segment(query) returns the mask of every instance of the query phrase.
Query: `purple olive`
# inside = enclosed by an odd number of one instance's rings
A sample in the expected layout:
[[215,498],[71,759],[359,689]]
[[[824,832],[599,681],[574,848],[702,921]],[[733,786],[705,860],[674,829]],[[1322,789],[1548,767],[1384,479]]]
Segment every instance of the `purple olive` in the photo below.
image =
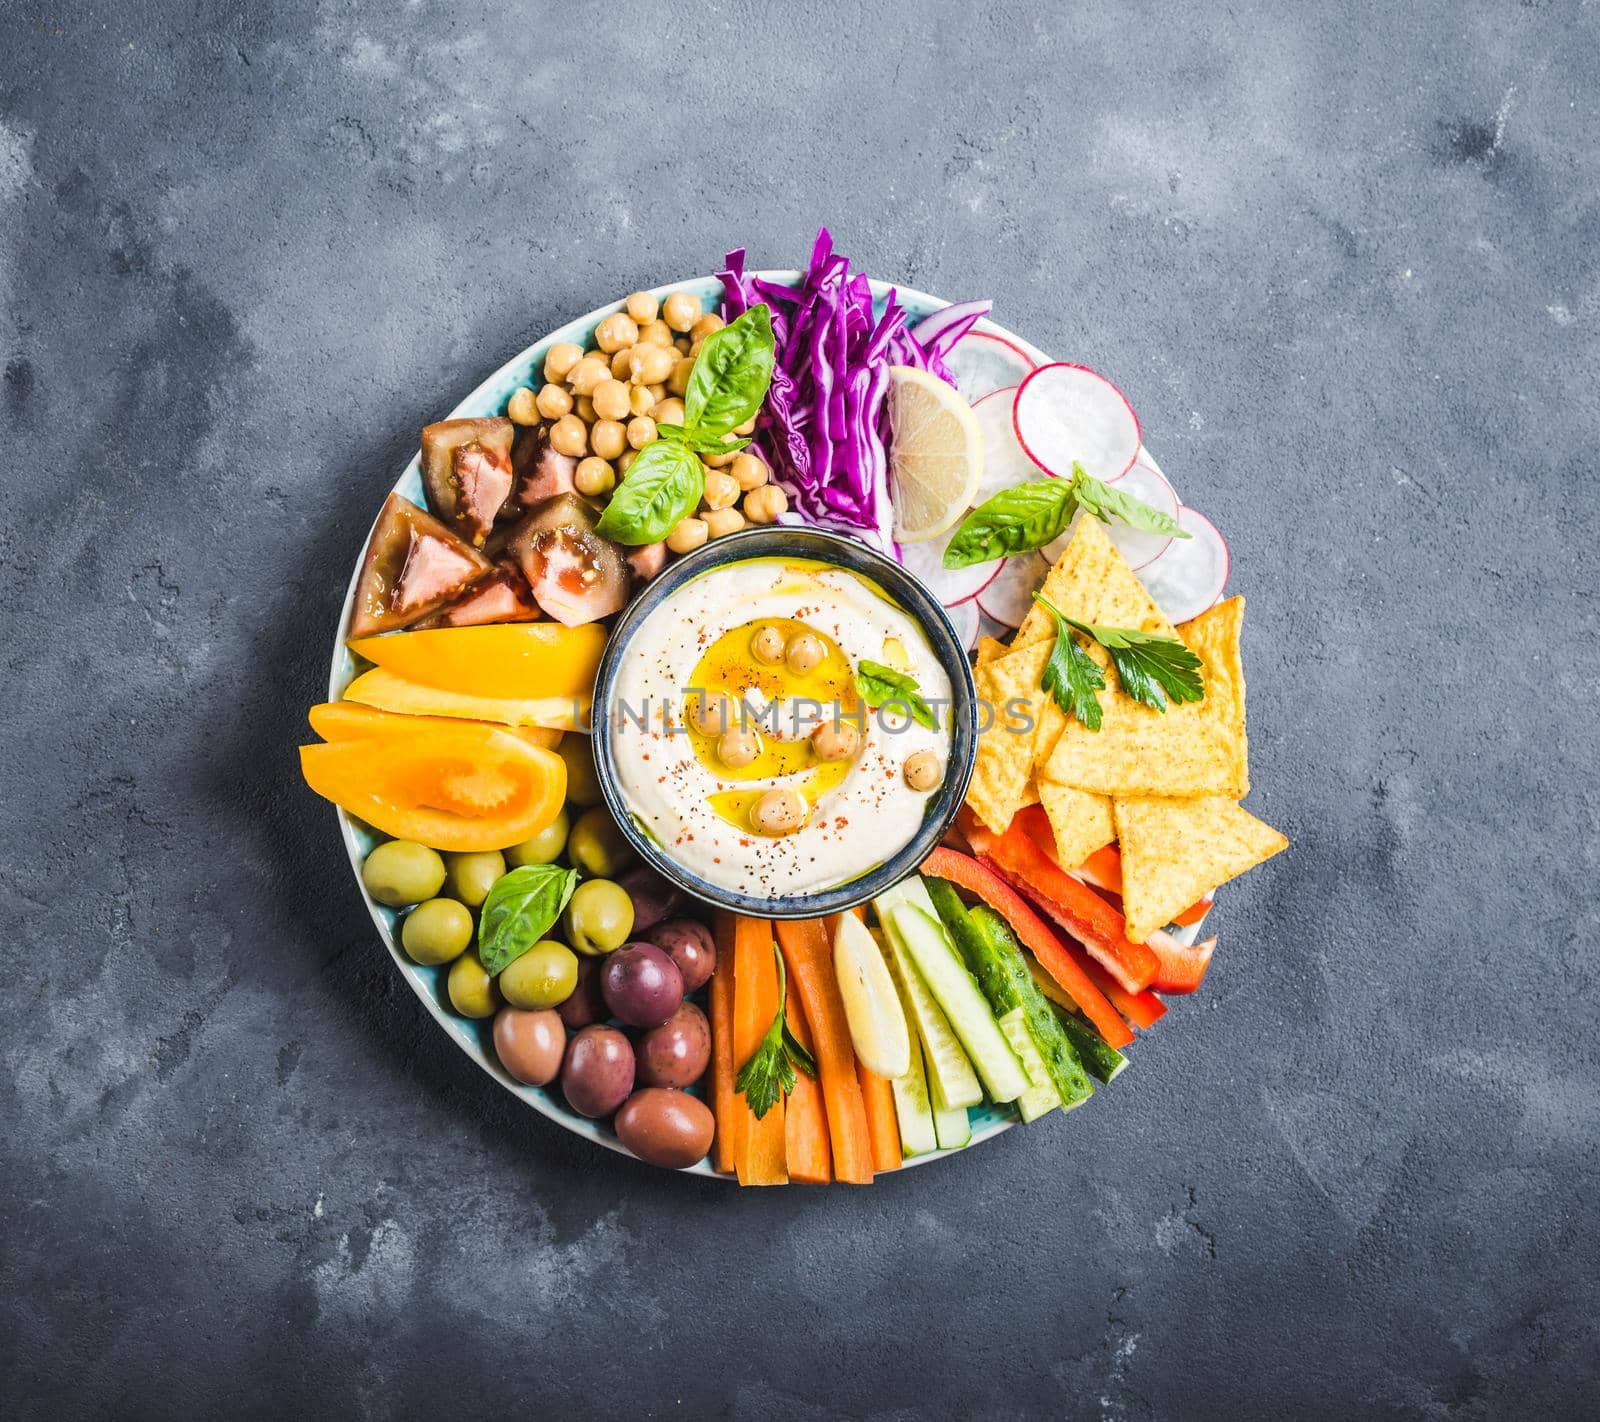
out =
[[695,992],[709,980],[716,966],[716,949],[712,935],[705,925],[695,920],[680,917],[658,924],[649,935],[651,940],[672,958],[683,978],[685,994]]
[[634,912],[634,931],[642,934],[680,910],[684,897],[683,892],[648,865],[642,863],[634,866],[620,876],[618,881],[630,897]]
[[657,1088],[646,1088],[634,1093],[616,1114],[615,1127],[620,1142],[643,1161],[671,1169],[682,1169],[703,1158],[711,1146],[715,1132],[715,1119],[704,1103],[681,1091]]
[[600,980],[605,1001],[613,1016],[629,1026],[648,1028],[656,1027],[667,1020],[683,1001],[684,985],[682,974],[669,956],[654,944],[632,941],[607,956],[600,973]]
[[711,1033],[705,1014],[695,1004],[684,1002],[663,1024],[644,1033],[636,1045],[637,1081],[644,1086],[685,1088],[700,1080],[708,1066],[711,1049]]
[[561,1085],[568,1103],[579,1114],[593,1119],[611,1115],[632,1092],[635,1078],[635,1060],[632,1047],[625,1035],[616,1028],[591,1024],[577,1033],[569,1041],[561,1071]]
[[561,1066],[567,1041],[566,1029],[553,1010],[523,1010],[508,1005],[501,1008],[493,1021],[493,1042],[498,1058],[509,1074],[524,1084],[543,1086],[555,1079]]
[[601,989],[600,962],[596,958],[581,957],[579,961],[577,983],[571,995],[555,1009],[568,1029],[576,1030],[604,1020],[609,1014]]

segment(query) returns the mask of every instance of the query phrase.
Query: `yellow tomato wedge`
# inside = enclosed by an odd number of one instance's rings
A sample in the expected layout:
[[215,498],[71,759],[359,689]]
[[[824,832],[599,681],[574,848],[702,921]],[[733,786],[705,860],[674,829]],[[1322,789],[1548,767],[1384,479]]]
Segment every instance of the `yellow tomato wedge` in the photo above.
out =
[[[340,701],[320,704],[311,708],[308,717],[312,730],[326,741],[360,740],[457,727],[463,724],[462,720],[440,716],[416,715],[387,711],[352,701]],[[560,745],[562,731],[538,727],[509,727],[488,722],[472,723],[509,731],[521,736],[531,744],[553,750]]]
[[587,723],[592,703],[592,693],[524,698],[497,698],[450,691],[406,680],[388,669],[377,667],[357,677],[345,690],[345,699],[392,712],[490,722],[512,727],[537,726],[560,730],[574,730]]
[[605,630],[596,623],[570,627],[550,622],[430,629],[350,640],[353,652],[411,683],[469,696],[511,700],[531,700],[592,695],[596,672],[605,641]]
[[300,748],[302,771],[310,788],[380,831],[448,851],[480,851],[504,848],[532,837],[550,825],[563,806],[566,788],[566,765],[559,755],[498,726],[458,722],[425,735],[410,734],[345,740]]

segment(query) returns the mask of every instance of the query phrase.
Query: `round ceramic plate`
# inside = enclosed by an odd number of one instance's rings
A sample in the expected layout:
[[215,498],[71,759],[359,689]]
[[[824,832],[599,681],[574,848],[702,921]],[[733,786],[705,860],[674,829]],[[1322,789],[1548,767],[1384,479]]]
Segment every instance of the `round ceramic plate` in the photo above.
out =
[[[364,859],[380,838],[340,808],[337,816],[359,892],[398,970],[450,1039],[499,1084],[563,1127],[632,1159],[608,1125],[571,1112],[558,1089],[523,1086],[504,1071],[492,1050],[490,1021],[476,1022],[459,1017],[451,1008],[445,993],[446,969],[415,964],[400,950],[397,912],[378,903],[365,891],[360,872]],[[512,393],[519,387],[543,383],[534,373],[542,368],[545,351],[556,342],[586,343],[600,320],[621,308],[620,300],[597,309],[565,325],[510,359],[449,412],[448,418],[502,416]],[[338,700],[359,671],[346,643],[365,539],[359,548],[335,638],[329,682],[329,700]],[[918,291],[873,280],[872,291],[880,313],[892,289],[912,324],[950,303]],[[1019,1119],[1012,1108],[986,1103],[970,1111],[971,1147],[1008,1129]],[[720,306],[723,288],[719,278],[707,275],[654,288],[658,298],[679,290],[698,295],[708,310]],[[427,506],[420,473],[420,452],[403,470],[392,490],[422,507]],[[1050,360],[1039,348],[986,319],[977,328],[1010,340],[1038,364]],[[764,271],[753,275],[792,286],[801,278],[797,271]],[[704,1160],[689,1168],[690,1173],[731,1180]],[[955,1152],[935,1151],[906,1160],[907,1167],[920,1165]],[[1198,934],[1198,925],[1178,935],[1191,943]],[[1141,462],[1154,465],[1147,451],[1141,451]]]

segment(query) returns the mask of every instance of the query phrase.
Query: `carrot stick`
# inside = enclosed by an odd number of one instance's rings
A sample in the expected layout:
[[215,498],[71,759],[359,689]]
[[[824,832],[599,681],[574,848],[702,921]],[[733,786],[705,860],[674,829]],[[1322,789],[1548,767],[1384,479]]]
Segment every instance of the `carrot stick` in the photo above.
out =
[[738,1138],[742,1104],[734,1089],[735,1078],[733,1028],[734,1002],[735,916],[730,911],[718,910],[714,918],[714,934],[717,952],[717,965],[710,983],[710,1010],[712,1034],[712,1066],[711,1103],[716,1125],[713,1159],[714,1169],[733,1173],[738,1152]]
[[[791,1180],[807,1183],[828,1183],[832,1178],[829,1138],[822,1094],[817,1082],[797,1068],[795,1086],[787,1097],[785,1120],[787,1165]],[[806,1051],[812,1051],[812,1038],[798,994],[792,994],[787,1005],[789,1027]]]
[[874,1169],[881,1172],[899,1169],[903,1163],[891,1082],[872,1071],[857,1059],[857,1075],[866,1111]]
[[[734,1068],[736,1073],[756,1051],[778,1012],[777,965],[773,953],[771,925],[768,921],[740,916],[736,919],[734,953]],[[759,1120],[741,1098],[734,1114],[741,1120],[736,1153],[736,1169],[741,1185],[786,1184],[784,1103],[781,1096]]]
[[835,1178],[847,1183],[870,1183],[873,1174],[871,1146],[866,1111],[856,1073],[856,1060],[832,963],[831,947],[822,920],[780,920],[777,925],[778,938],[787,963],[791,987],[798,993],[815,1039],[815,1052],[831,1141]]

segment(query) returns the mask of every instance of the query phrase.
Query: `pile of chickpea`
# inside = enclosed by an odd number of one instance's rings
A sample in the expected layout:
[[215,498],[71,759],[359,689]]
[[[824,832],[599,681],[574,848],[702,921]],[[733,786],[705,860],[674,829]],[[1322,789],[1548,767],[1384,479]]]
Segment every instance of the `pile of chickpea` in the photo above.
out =
[[[520,387],[511,397],[507,412],[513,422],[526,426],[544,424],[551,448],[579,460],[574,476],[576,490],[587,498],[606,501],[637,455],[658,437],[658,424],[684,422],[683,395],[703,340],[725,324],[718,314],[704,312],[699,296],[675,291],[662,301],[642,290],[627,297],[623,310],[603,319],[595,329],[593,350],[565,341],[549,348],[543,366],[544,385],[537,391]],[[705,491],[700,509],[674,526],[665,541],[679,555],[750,524],[771,524],[788,508],[785,494],[771,481],[767,463],[750,451],[705,457]],[[735,432],[739,437],[753,432],[754,418]]]

